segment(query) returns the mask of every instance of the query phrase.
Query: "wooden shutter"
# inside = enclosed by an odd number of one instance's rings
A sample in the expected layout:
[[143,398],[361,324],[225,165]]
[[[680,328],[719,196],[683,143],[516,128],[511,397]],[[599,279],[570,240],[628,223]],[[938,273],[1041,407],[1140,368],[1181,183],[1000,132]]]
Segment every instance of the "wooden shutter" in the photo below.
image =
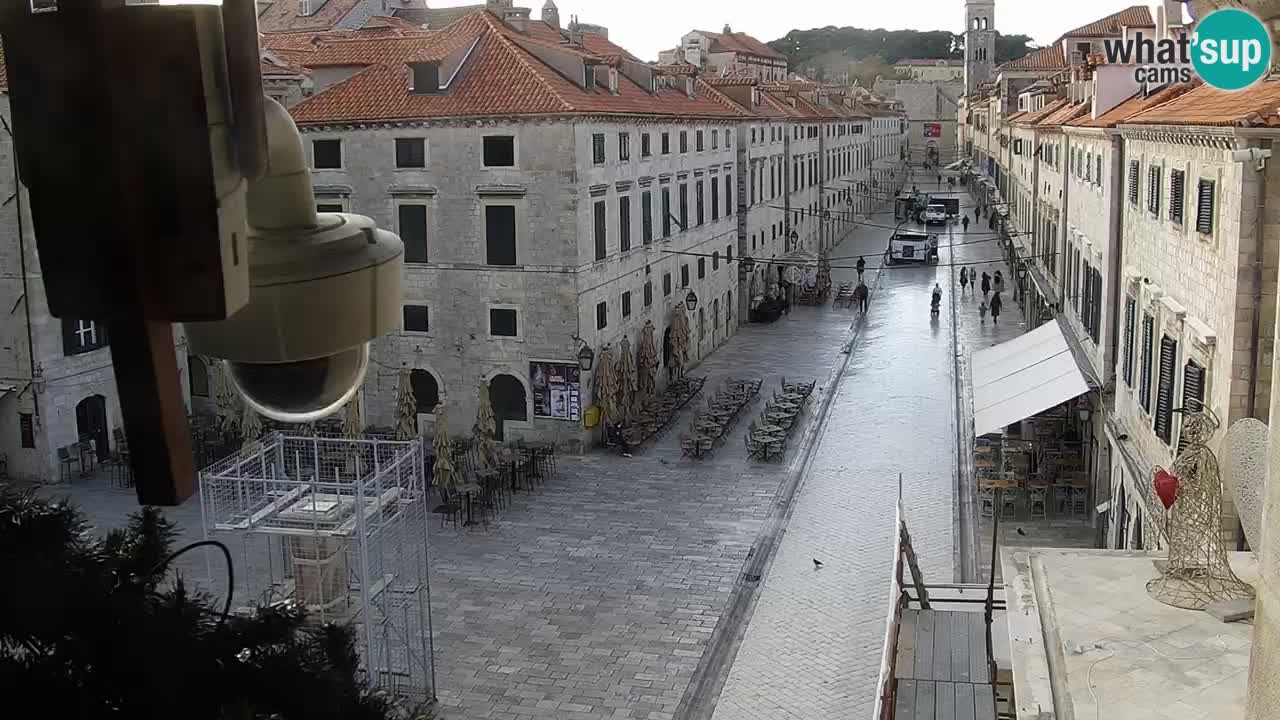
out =
[[594,234],[595,260],[604,260],[607,254],[607,218],[605,205],[605,201],[596,201],[594,204]]
[[652,242],[653,238],[652,210],[652,200],[651,191],[644,191],[641,196],[642,202],[642,239],[644,244],[648,244]]
[[1131,204],[1137,206],[1139,197],[1138,192],[1139,171],[1140,167],[1138,161],[1134,160],[1130,164],[1128,180],[1128,199]]
[[428,250],[426,206],[415,204],[403,204],[398,206],[398,230],[404,245],[404,262],[411,263],[428,263]]
[[1154,412],[1153,427],[1156,435],[1167,444],[1172,444],[1172,416],[1176,370],[1177,342],[1166,335],[1162,335],[1160,346],[1159,371],[1155,414]]
[[620,251],[625,252],[629,251],[631,247],[631,218],[630,203],[631,197],[628,195],[619,196],[619,231]]
[[516,265],[517,261],[515,230],[515,207],[510,205],[490,205],[485,207],[487,264],[492,265]]
[[[1205,394],[1205,369],[1190,359],[1184,366],[1183,377],[1183,392],[1182,409],[1186,412],[1197,412],[1202,411]],[[1177,451],[1180,455],[1184,448],[1185,442],[1180,431]]]
[[1148,314],[1144,313],[1142,323],[1142,343],[1139,373],[1140,377],[1139,396],[1140,405],[1144,411],[1151,412],[1151,380],[1152,366],[1154,319]]
[[1212,234],[1214,225],[1215,195],[1215,182],[1210,180],[1200,180],[1198,185],[1197,202],[1197,232],[1204,234]]
[[1148,199],[1148,211],[1154,214],[1158,214],[1160,207],[1161,175],[1161,168],[1157,166],[1151,166],[1149,170]]
[[1092,338],[1096,346],[1100,342],[1101,324],[1101,319],[1103,305],[1102,290],[1103,283],[1101,273],[1095,269],[1094,274],[1094,290]]
[[1134,346],[1136,318],[1136,300],[1126,295],[1125,310],[1123,379],[1126,385],[1133,388],[1134,355]]
[[1172,221],[1179,224],[1183,223],[1184,212],[1185,190],[1185,173],[1180,170],[1172,170],[1170,178],[1170,193],[1169,216]]

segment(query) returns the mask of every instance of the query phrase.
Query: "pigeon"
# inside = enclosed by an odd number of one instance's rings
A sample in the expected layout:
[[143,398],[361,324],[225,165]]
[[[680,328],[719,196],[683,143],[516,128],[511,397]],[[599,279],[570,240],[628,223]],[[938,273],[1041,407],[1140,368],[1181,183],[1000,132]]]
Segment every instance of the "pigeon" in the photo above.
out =
[[823,567],[823,563],[815,558],[814,560],[813,558],[813,565],[814,563],[815,570],[820,569]]
[[1028,534],[1020,527],[1016,529],[1017,534],[1021,536],[1025,536]]

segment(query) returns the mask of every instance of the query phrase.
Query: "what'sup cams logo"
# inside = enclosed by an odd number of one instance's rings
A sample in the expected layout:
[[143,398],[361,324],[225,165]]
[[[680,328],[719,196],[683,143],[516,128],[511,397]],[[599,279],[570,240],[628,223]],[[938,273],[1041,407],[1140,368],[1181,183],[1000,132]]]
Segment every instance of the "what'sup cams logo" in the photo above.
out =
[[1195,33],[1174,39],[1153,39],[1138,31],[1133,38],[1105,40],[1104,53],[1108,64],[1137,65],[1134,75],[1136,81],[1155,85],[1190,81],[1195,73],[1206,83],[1217,88],[1230,91],[1247,88],[1265,76],[1272,62],[1271,37],[1265,24],[1251,13],[1238,9],[1222,9],[1209,14],[1195,26]]

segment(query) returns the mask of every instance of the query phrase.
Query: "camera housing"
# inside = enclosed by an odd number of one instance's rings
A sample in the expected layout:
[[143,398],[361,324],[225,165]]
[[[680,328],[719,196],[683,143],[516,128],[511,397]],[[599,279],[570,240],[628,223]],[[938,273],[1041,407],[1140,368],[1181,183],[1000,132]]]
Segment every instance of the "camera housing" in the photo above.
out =
[[222,321],[185,324],[191,351],[225,360],[231,382],[250,407],[267,417],[283,422],[307,423],[334,413],[353,397],[364,380],[369,361],[369,342],[400,327],[403,244],[395,234],[379,229],[369,217],[343,213],[317,213],[301,138],[286,110],[270,98],[264,106],[267,128],[267,166],[264,175],[248,184],[248,227],[249,301],[243,308]]

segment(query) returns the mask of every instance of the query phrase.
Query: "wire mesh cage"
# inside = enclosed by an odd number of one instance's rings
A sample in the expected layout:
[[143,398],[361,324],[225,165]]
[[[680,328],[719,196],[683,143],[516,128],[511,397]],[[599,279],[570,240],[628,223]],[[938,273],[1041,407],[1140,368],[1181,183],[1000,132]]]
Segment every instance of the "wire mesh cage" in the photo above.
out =
[[[298,436],[272,432],[245,449],[210,466],[199,474],[204,536],[224,542],[236,558],[232,606],[247,614],[256,606],[289,600],[305,606],[313,622],[350,624],[355,630],[367,685],[406,698],[426,700],[434,697],[434,672],[430,617],[427,545],[428,492],[420,440],[400,441],[378,437]],[[220,568],[210,567],[210,585],[217,587]]]

